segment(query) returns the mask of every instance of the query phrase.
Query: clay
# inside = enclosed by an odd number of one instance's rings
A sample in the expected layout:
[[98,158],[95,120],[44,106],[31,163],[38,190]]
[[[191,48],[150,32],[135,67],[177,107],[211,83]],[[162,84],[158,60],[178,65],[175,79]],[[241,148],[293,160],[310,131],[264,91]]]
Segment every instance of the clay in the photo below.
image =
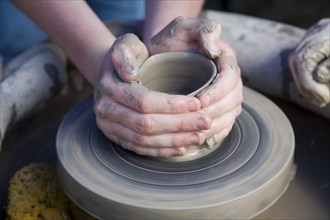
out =
[[150,90],[171,94],[185,95],[192,96],[197,96],[203,92],[204,89],[210,85],[216,76],[217,71],[214,62],[200,55],[192,53],[182,52],[170,52],[154,55],[147,59],[145,63],[141,66],[140,73],[140,78],[139,80],[141,84]]
[[329,37],[330,29],[330,19],[322,19],[308,30],[289,58],[289,62],[293,77],[296,83],[298,89],[303,96],[307,98],[316,105],[320,107],[323,107],[330,104],[330,82],[325,78],[330,78],[330,69],[326,67],[326,60],[330,58],[330,41]]
[[[206,88],[210,86],[217,75],[217,70],[214,62],[200,55],[192,53],[182,52],[169,52],[150,56],[141,67],[139,74],[140,76],[139,82],[149,90],[161,92],[169,94],[180,95],[197,96],[201,94]],[[162,160],[180,161],[191,160],[202,156],[213,151],[220,144],[210,141],[205,142],[202,146],[191,146],[187,147],[187,151],[184,156],[167,158]]]
[[327,84],[325,83],[330,83],[330,58],[327,59],[323,61],[318,65],[313,73],[313,76],[314,78],[317,82]]

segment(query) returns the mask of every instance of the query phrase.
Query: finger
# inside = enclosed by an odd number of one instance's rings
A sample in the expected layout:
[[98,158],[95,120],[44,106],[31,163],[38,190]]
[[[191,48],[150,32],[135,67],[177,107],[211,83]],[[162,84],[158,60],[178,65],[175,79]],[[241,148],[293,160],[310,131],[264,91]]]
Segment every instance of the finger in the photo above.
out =
[[126,83],[122,81],[114,74],[106,69],[98,82],[96,86],[96,90],[103,94],[108,96],[115,101],[120,103],[142,113],[178,113],[198,111],[201,106],[200,101],[195,97],[180,95],[171,95],[159,92],[149,91],[147,89],[137,82],[130,83]]
[[172,33],[174,37],[180,37],[180,35],[183,35],[184,40],[194,41],[198,41],[199,45],[200,45],[203,53],[207,56],[212,59],[218,57],[220,54],[220,49],[219,47],[221,27],[220,24],[213,20],[197,18],[180,17],[175,20],[176,24],[173,28]]
[[222,130],[218,133],[213,136],[212,138],[215,143],[219,143],[228,136],[232,129],[234,124],[234,121],[233,123]]
[[135,131],[141,134],[148,135],[153,135],[172,132],[178,132],[195,131],[209,129],[211,126],[212,120],[208,115],[204,113],[198,112],[179,114],[141,114],[129,108],[118,103],[113,102],[111,103],[104,98],[104,100],[101,100],[94,104],[95,113],[101,117],[106,118],[112,122],[117,123],[130,128]]
[[242,111],[242,109],[241,105],[240,105],[230,112],[227,113],[213,120],[212,124],[212,128],[209,131],[209,135],[215,143],[218,143],[228,135],[231,130],[236,118],[237,118]]
[[113,123],[106,120],[101,120],[97,117],[97,125],[103,132],[107,137],[113,135],[118,137],[127,141],[134,146],[152,147],[163,148],[171,148],[169,147],[177,148],[184,147],[192,145],[200,145],[206,140],[202,132],[182,132],[168,133],[157,135],[149,135],[151,136],[140,134],[122,125],[117,123]]
[[156,157],[164,157],[179,156],[183,156],[186,152],[186,148],[184,147],[176,148],[170,147],[172,148],[163,148],[147,147],[134,145],[127,141],[123,139],[113,135],[109,135],[109,139],[113,140],[113,142],[117,143],[120,147],[124,147],[123,148],[134,152],[139,155],[149,156]]
[[126,34],[117,38],[112,47],[110,54],[114,67],[120,79],[126,82],[130,82],[138,80],[138,70],[148,56],[148,51],[144,44],[140,41],[136,35],[132,34]]
[[222,49],[221,56],[217,60],[218,70],[219,68],[220,72],[218,76],[210,86],[199,96],[199,101],[200,99],[203,108],[207,107],[208,105],[217,101],[221,99],[227,95],[237,84],[241,82],[240,68],[238,66],[235,52],[226,44],[222,42]]
[[220,40],[221,28],[220,24],[215,21],[211,20],[202,20],[201,29],[199,33],[199,43],[201,44],[204,54],[211,59],[214,59],[220,56],[221,52],[220,45]]
[[236,108],[242,103],[243,99],[243,86],[241,81],[240,81],[231,92],[220,101],[214,103],[201,110],[206,113],[208,115],[213,119],[217,118],[226,113],[231,111]]
[[153,53],[157,53],[165,51],[185,51],[193,49],[211,58],[219,57],[220,52],[219,47],[221,27],[220,24],[213,20],[197,18],[181,17],[177,17],[151,40],[151,45],[150,49]]

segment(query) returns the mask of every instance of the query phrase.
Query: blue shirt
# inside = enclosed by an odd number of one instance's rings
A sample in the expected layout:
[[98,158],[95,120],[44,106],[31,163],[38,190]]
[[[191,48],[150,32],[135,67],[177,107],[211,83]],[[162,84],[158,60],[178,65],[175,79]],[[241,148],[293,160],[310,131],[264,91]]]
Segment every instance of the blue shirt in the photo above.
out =
[[[3,57],[3,63],[6,64],[13,58],[35,44],[47,39],[47,35],[9,0],[0,0],[0,53]],[[145,11],[144,0],[87,0],[87,2],[93,10],[102,21],[119,20],[140,20],[144,18]]]

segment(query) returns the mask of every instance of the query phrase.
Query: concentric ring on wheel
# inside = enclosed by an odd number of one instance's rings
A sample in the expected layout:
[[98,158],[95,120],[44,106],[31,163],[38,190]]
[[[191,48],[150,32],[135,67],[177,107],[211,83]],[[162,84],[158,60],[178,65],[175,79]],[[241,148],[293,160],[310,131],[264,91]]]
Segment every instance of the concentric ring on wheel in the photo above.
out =
[[85,101],[71,111],[63,121],[57,135],[58,172],[61,183],[68,196],[81,207],[91,214],[101,219],[132,219],[164,218],[168,219],[235,218],[251,218],[275,202],[286,189],[292,177],[294,142],[294,135],[290,124],[287,118],[277,106],[265,97],[245,87],[244,92],[245,100],[243,106],[243,112],[238,118],[230,134],[216,150],[209,154],[191,161],[174,162],[157,160],[152,158],[139,156],[112,143],[106,139],[96,125],[91,98]]

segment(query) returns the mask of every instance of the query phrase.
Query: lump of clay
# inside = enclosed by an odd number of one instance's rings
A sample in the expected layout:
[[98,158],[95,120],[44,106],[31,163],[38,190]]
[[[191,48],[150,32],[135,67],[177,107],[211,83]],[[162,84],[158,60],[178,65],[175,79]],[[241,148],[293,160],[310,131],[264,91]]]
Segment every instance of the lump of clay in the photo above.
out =
[[290,69],[298,89],[301,94],[312,102],[320,107],[324,107],[330,103],[330,40],[329,36],[330,30],[330,19],[326,18],[321,20],[309,29],[307,31],[305,35],[299,44],[289,58]]

